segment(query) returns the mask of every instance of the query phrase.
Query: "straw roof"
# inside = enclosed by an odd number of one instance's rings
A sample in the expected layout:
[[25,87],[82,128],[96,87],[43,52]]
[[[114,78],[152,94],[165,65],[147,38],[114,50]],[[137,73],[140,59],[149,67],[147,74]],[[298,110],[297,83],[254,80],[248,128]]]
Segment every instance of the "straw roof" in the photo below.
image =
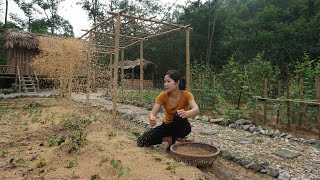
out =
[[[136,67],[140,67],[140,59],[137,59],[133,61],[129,60],[125,60],[124,63],[124,69],[131,69]],[[153,63],[144,59],[143,60],[143,69],[145,70],[150,69],[148,70],[154,71],[156,67],[157,66]]]
[[33,35],[30,33],[17,30],[13,29],[8,29],[5,33],[5,41],[4,46],[6,49],[13,48],[32,49],[38,49],[39,44],[39,40],[37,39],[35,35]]

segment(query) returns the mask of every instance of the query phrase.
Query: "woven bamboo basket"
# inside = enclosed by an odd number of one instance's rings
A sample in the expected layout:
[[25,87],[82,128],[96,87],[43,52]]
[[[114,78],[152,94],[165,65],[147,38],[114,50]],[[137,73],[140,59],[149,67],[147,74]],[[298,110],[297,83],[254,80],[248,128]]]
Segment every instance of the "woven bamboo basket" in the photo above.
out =
[[[203,167],[204,166],[208,166],[212,165],[215,160],[216,160],[217,156],[220,152],[220,149],[212,145],[203,143],[193,142],[184,142],[186,143],[175,144],[170,147],[170,149],[175,160],[184,162],[191,165]],[[187,153],[179,151],[179,147],[197,148],[201,148],[207,151],[209,151],[209,153],[205,155],[187,154]]]

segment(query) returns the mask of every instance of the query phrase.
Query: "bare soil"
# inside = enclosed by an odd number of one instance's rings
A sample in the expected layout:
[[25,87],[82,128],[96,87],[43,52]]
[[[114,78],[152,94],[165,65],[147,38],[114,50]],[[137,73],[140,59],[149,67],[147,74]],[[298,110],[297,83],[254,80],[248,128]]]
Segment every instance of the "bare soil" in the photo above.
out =
[[[159,179],[163,180],[180,179],[272,179],[269,177],[249,171],[238,165],[219,158],[212,167],[201,169],[182,163],[174,161],[170,153],[165,153],[152,148],[140,148],[136,146],[135,133],[146,130],[130,121],[119,119],[114,119],[110,114],[101,111],[97,108],[88,107],[74,102],[49,98],[19,98],[21,99],[0,100],[0,179],[134,179],[140,180]],[[80,124],[89,119],[91,123],[80,130],[73,128],[76,124],[63,124],[66,120],[75,117],[85,117],[79,121],[73,121]],[[65,136],[65,142],[61,141]],[[71,116],[75,114],[79,116]]]

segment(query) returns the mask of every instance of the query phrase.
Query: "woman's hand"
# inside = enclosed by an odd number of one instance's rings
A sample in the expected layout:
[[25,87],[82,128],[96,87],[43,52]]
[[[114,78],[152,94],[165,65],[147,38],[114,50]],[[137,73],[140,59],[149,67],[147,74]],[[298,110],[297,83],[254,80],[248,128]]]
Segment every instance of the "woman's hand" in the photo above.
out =
[[177,110],[178,115],[182,118],[188,118],[187,113],[188,112],[183,109],[179,109],[181,110]]
[[149,121],[151,127],[154,127],[157,123],[156,117],[154,116],[150,116]]

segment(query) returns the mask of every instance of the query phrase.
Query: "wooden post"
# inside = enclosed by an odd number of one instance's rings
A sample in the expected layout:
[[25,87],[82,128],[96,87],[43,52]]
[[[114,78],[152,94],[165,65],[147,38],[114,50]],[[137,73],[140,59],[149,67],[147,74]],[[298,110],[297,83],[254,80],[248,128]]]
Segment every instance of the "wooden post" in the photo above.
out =
[[69,74],[68,89],[69,93],[68,98],[71,99],[72,91],[72,86],[73,72],[73,68],[71,63],[70,61],[69,68]]
[[186,90],[189,91],[191,90],[191,83],[190,62],[190,30],[188,27],[186,30]]
[[315,80],[316,90],[316,96],[318,104],[317,109],[318,107],[317,114],[317,120],[318,132],[319,140],[320,138],[320,104],[319,106],[320,100],[320,80],[319,76],[316,76]]
[[201,85],[201,74],[198,74],[198,78],[197,89],[198,93],[196,94],[198,94],[197,98],[199,99],[197,99],[199,106],[202,106],[201,97],[201,91],[200,93]]
[[91,81],[91,60],[92,56],[91,58],[92,48],[92,41],[93,41],[92,37],[92,33],[90,31],[89,38],[89,46],[87,56],[87,64],[88,62],[87,69],[88,70],[87,73],[86,90],[86,103],[87,107],[89,105],[89,101]]
[[205,78],[204,80],[204,74],[202,74],[201,79],[201,87],[200,85],[201,89],[202,94],[201,92],[201,94],[202,98],[201,96],[202,102],[203,107],[206,107],[206,103],[203,97],[205,92],[205,87],[204,82]]
[[121,94],[123,98],[124,96],[124,90],[122,89],[124,89],[123,85],[124,75],[124,49],[122,49],[121,52],[121,80],[120,78],[121,86]]
[[[299,99],[302,99],[303,98],[304,84],[304,79],[300,79],[300,86],[299,95]],[[299,116],[298,125],[299,129],[301,129],[302,122],[303,114],[301,111],[301,110],[300,108]],[[301,106],[301,104],[298,105]]]
[[287,103],[286,101],[287,105],[287,118],[288,122],[287,127],[288,125],[288,130],[290,130],[291,126],[290,113],[291,115],[290,105],[290,101],[287,99],[290,99],[290,80],[288,80],[286,86],[286,95]]
[[142,103],[143,101],[143,89],[144,81],[143,83],[144,78],[143,65],[143,44],[144,40],[141,40],[140,43],[140,98]]
[[[280,118],[280,111],[281,103],[279,100],[278,103],[279,101],[278,106],[279,106],[277,110],[277,113],[276,124],[279,124]],[[282,87],[281,89],[282,85],[281,80],[278,80],[278,99],[280,99],[281,95],[281,91]]]
[[107,74],[108,82],[107,80],[108,84],[107,89],[107,94],[110,95],[112,87],[112,71],[113,57],[112,53],[110,53],[109,60],[109,62]]
[[267,99],[265,98],[268,98],[268,80],[269,79],[265,78],[264,83],[264,95],[265,101],[264,99],[264,104],[263,109],[264,107],[263,112],[264,117],[263,120],[263,124],[265,124],[267,119],[267,113],[266,115],[267,111]]
[[134,68],[133,66],[132,71],[131,84],[131,88],[134,89],[134,85],[133,87],[134,81]]
[[115,51],[113,69],[114,69],[113,72],[114,79],[113,80],[113,97],[112,95],[113,103],[113,108],[112,115],[113,113],[113,118],[116,119],[116,114],[117,102],[117,98],[118,76],[118,67],[119,57],[120,35],[120,12],[116,17],[116,24],[115,41]]
[[212,96],[213,100],[212,98],[213,108],[215,108],[215,91],[216,77],[217,76],[213,75],[213,81],[212,85],[213,83],[212,88],[213,98]]

